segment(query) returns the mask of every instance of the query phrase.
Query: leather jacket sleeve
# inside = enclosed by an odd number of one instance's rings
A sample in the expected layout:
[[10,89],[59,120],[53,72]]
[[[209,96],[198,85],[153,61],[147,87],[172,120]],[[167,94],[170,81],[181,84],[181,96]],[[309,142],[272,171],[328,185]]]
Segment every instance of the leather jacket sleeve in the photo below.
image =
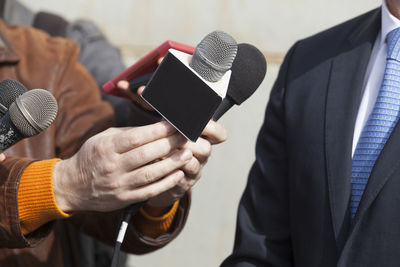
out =
[[[19,58],[19,63],[0,67],[0,80],[2,75],[22,82],[28,89],[39,88],[45,88],[51,92],[57,100],[59,108],[56,120],[46,131],[34,137],[23,140],[6,151],[8,158],[0,164],[0,189],[3,194],[0,202],[0,247],[14,248],[31,247],[48,237],[53,227],[53,221],[44,225],[26,236],[22,235],[19,223],[17,192],[20,177],[26,167],[35,160],[54,158],[67,158],[73,155],[79,149],[83,142],[95,134],[115,125],[114,114],[110,105],[101,100],[97,84],[83,66],[78,63],[79,50],[77,45],[71,41],[59,38],[51,38],[44,34],[28,28],[7,28],[0,22],[0,31],[7,37]],[[85,213],[77,214],[66,221],[72,223],[79,229],[109,244],[114,243],[119,221],[119,211],[111,213]],[[182,228],[188,212],[189,202],[188,197],[181,205],[175,219],[173,230],[160,239],[150,241],[138,234],[131,225],[126,239],[130,242],[126,249],[132,253],[141,253],[161,247],[173,239]],[[104,229],[110,229],[106,235]]]

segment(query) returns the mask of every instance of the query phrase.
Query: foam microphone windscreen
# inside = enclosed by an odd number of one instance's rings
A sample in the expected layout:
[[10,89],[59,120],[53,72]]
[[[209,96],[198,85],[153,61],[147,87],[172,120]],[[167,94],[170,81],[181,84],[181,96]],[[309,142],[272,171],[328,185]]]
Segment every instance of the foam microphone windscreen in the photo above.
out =
[[10,79],[6,79],[0,82],[0,119],[6,113],[11,105],[16,99],[19,96],[27,92],[27,90],[24,85],[23,85],[19,82],[15,80]]
[[244,43],[238,45],[238,52],[231,68],[232,72],[227,94],[231,98],[232,98],[235,104],[239,105],[253,94],[263,81],[266,74],[267,69],[267,65],[264,54],[254,46],[249,44]]
[[234,105],[239,105],[251,96],[261,84],[265,76],[267,67],[266,61],[264,55],[257,48],[252,45],[243,43],[238,45],[238,51],[231,69],[232,73],[227,92],[227,94],[213,115],[213,120],[216,121],[227,111]]

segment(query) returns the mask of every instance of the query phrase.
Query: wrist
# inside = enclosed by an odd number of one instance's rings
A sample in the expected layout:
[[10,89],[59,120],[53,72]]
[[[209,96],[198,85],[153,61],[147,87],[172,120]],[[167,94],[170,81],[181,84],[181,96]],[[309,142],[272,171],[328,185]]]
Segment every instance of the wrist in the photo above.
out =
[[71,199],[71,193],[70,187],[68,183],[74,176],[69,172],[73,171],[73,168],[69,167],[68,168],[70,159],[66,159],[68,160],[63,160],[55,163],[53,170],[53,191],[56,203],[60,210],[67,213],[75,211],[74,210]]
[[179,202],[180,201],[176,201],[171,207],[169,207],[168,211],[160,216],[155,216],[148,213],[145,209],[146,205],[141,208],[139,214],[135,218],[134,223],[137,230],[139,232],[143,235],[148,236],[152,238],[156,238],[170,231],[173,222],[176,214],[178,210]]
[[144,212],[153,217],[160,217],[164,215],[170,211],[173,205],[173,204],[166,206],[152,206],[151,204],[147,204],[147,202],[142,208]]

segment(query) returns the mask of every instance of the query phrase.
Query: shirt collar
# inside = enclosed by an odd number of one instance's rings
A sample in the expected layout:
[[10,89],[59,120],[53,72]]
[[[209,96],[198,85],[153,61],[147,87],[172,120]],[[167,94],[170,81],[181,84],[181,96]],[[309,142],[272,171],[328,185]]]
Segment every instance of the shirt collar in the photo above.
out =
[[386,2],[386,0],[382,0],[382,13],[381,20],[382,18],[381,29],[381,35],[380,44],[382,45],[385,41],[387,34],[393,30],[400,27],[400,20],[392,15],[388,9]]

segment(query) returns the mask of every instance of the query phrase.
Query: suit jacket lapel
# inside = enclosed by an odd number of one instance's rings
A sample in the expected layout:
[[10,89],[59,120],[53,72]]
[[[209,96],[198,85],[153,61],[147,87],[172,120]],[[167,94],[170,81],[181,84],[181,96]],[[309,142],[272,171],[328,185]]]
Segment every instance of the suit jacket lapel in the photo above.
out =
[[370,18],[354,30],[347,43],[343,45],[339,54],[333,59],[327,97],[326,110],[326,122],[325,137],[327,173],[332,219],[334,231],[339,251],[341,250],[347,237],[350,222],[348,214],[348,207],[350,196],[351,156],[352,145],[355,122],[359,106],[361,100],[364,77],[373,45],[380,27],[380,9],[377,9]]

